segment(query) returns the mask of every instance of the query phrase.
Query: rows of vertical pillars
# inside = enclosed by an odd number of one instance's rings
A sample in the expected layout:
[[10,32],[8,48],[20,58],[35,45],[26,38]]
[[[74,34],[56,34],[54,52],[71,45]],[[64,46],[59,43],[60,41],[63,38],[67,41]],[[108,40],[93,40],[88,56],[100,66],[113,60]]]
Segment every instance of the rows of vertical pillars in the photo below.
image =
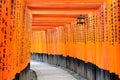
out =
[[110,73],[109,71],[102,69],[101,69],[95,65],[91,63],[86,63],[83,61],[75,58],[69,57],[70,56],[65,57],[61,55],[52,55],[44,54],[34,53],[36,54],[32,54],[31,57],[32,60],[38,60],[36,61],[46,62],[53,65],[64,67],[71,70],[71,71],[75,71],[73,72],[77,73],[81,76],[87,79],[88,80],[120,80],[118,77],[119,76],[114,73]]

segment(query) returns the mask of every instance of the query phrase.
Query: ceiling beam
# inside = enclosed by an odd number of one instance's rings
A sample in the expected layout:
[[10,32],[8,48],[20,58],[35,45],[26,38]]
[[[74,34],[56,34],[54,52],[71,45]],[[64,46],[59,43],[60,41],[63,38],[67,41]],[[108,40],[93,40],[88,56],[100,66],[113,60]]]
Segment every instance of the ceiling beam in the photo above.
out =
[[53,10],[54,11],[50,10],[43,11],[45,10],[41,11],[43,10],[34,10],[30,12],[34,15],[35,14],[44,15],[42,14],[46,15],[50,14],[48,15],[74,15],[87,14],[92,11],[96,11],[94,10],[56,10],[55,11]]
[[49,29],[56,29],[56,27],[61,27],[59,26],[33,26],[32,29],[32,31],[43,31]]
[[27,5],[28,4],[33,3],[92,3],[99,2],[97,3],[102,2],[107,2],[107,0],[26,0]]
[[64,23],[65,22],[66,23],[73,22],[73,20],[34,20],[31,22],[36,23],[46,23],[44,22],[51,23]]
[[96,10],[98,8],[84,8],[86,7],[82,8],[77,8],[79,7],[75,8],[59,8],[55,7],[57,8],[53,8],[47,7],[48,8],[35,7],[30,7],[28,8],[32,11],[48,11],[46,10],[57,11],[55,10],[64,11],[62,10],[67,11],[74,11],[72,10],[79,11],[85,11]]
[[35,18],[78,18],[76,17],[80,16],[81,12],[80,14],[78,14],[74,15],[76,14],[72,15],[66,14],[68,15],[62,14],[43,14],[39,15],[41,14],[36,14],[32,15],[33,20]]
[[56,29],[54,28],[32,28],[32,31],[46,31],[48,29]]
[[61,22],[61,23],[47,22],[49,23],[45,22],[43,23],[32,23],[32,26],[62,26],[66,24],[66,23]]
[[41,18],[37,17],[38,18],[33,18],[32,21],[76,21],[76,18],[52,18],[46,17],[42,18],[41,16]]

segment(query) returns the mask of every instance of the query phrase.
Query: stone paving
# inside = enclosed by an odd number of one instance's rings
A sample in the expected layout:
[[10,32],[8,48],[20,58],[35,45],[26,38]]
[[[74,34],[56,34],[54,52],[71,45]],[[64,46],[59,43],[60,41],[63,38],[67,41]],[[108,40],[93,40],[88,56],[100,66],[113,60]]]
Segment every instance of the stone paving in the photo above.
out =
[[76,79],[70,74],[66,71],[58,67],[55,67],[46,63],[34,61],[32,59],[31,64],[31,69],[35,71],[37,75],[37,79],[40,80],[78,80]]

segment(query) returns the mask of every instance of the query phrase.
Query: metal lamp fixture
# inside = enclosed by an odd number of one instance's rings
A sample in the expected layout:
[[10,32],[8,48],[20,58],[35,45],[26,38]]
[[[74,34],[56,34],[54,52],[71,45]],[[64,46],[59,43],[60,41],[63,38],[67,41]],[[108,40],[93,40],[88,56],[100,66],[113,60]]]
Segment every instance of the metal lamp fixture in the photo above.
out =
[[77,24],[85,24],[85,16],[80,15],[80,16],[77,17]]

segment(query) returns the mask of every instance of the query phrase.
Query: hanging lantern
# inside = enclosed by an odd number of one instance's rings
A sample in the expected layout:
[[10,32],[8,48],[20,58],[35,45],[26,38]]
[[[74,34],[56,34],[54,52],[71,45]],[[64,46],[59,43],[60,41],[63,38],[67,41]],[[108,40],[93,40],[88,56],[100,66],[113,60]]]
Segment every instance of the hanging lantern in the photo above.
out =
[[80,16],[77,17],[77,24],[85,24],[85,16],[80,15]]

